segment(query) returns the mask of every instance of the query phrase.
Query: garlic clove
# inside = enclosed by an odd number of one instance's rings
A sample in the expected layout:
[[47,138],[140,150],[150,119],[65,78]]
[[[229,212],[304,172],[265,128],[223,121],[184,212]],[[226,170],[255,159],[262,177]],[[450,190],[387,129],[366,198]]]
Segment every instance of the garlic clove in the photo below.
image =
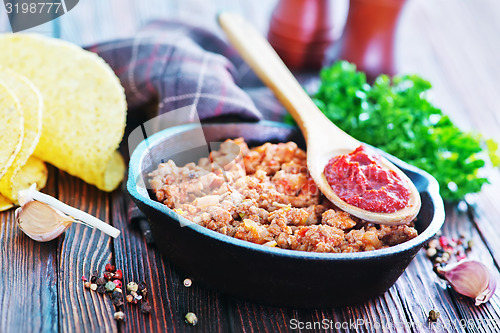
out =
[[110,236],[114,238],[118,237],[121,231],[108,224],[89,214],[66,204],[49,195],[40,192],[36,190],[36,184],[33,184],[29,189],[20,191],[18,192],[18,196],[20,204],[23,205],[32,201],[37,201],[46,205],[63,215],[70,216],[73,222],[77,222],[93,228],[98,229]]
[[497,279],[483,263],[473,260],[465,259],[455,263],[446,265],[445,267],[437,267],[437,273],[447,280],[454,290],[461,294],[475,299],[475,306],[488,302],[495,292],[497,283]]
[[15,215],[16,221],[23,232],[34,240],[44,242],[52,240],[56,238],[64,232],[74,221],[74,219],[59,211],[43,203],[36,201],[27,201],[24,205],[15,210]]

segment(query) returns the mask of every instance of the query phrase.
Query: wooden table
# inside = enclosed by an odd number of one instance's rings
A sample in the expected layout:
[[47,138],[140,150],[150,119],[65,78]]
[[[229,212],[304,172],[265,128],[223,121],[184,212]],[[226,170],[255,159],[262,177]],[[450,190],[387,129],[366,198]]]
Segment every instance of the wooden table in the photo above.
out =
[[[185,288],[182,282],[187,276],[165,261],[152,245],[148,245],[138,227],[127,222],[126,214],[128,201],[123,190],[105,193],[51,166],[47,192],[70,204],[111,223],[123,232],[115,241],[97,231],[78,225],[72,226],[62,237],[47,243],[37,243],[25,236],[14,223],[13,210],[0,214],[0,332],[55,332],[59,331],[114,332],[119,331],[168,332],[189,331],[280,332],[293,331],[294,323],[330,321],[340,327],[339,331],[386,332],[500,331],[500,297],[494,296],[488,304],[476,308],[472,301],[455,293],[436,277],[422,250],[394,286],[382,296],[360,305],[322,310],[300,310],[271,307],[230,298],[194,283],[192,287]],[[418,72],[434,83],[433,98],[461,127],[476,130],[499,141],[500,115],[500,39],[500,2],[496,0],[468,1],[444,0],[410,0],[402,14],[397,41],[397,61],[402,72]],[[190,20],[215,28],[214,15],[220,9],[230,9],[241,13],[265,31],[271,9],[276,1],[210,1],[188,0],[179,1],[81,0],[77,7],[61,18],[31,30],[73,41],[83,45],[118,37],[130,36],[141,25],[153,17],[173,17]],[[467,198],[469,204],[447,205],[443,234],[453,238],[462,233],[473,238],[475,245],[469,255],[497,270],[500,262],[500,207],[498,200],[500,189],[500,176],[498,170],[488,170],[492,185],[485,186],[481,193]],[[81,275],[89,276],[94,269],[102,271],[108,261],[123,269],[125,281],[144,280],[149,288],[149,301],[153,308],[149,316],[143,315],[136,306],[125,305],[126,322],[119,324],[113,319],[113,307],[108,297],[84,290]],[[184,323],[184,315],[189,311],[195,312],[200,320],[194,328]],[[436,323],[429,325],[427,316],[430,309],[436,309],[442,314]],[[0,11],[0,30],[8,31],[8,23],[3,7]],[[344,4],[339,1],[339,8],[345,8]]]

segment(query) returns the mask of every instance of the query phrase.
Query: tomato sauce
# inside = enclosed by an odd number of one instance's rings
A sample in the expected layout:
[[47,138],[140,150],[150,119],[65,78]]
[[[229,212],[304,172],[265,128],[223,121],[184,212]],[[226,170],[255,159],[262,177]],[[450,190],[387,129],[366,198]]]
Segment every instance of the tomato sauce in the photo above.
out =
[[400,178],[397,173],[381,165],[379,156],[368,151],[365,146],[362,145],[349,154],[336,156],[329,161],[324,170],[324,173],[329,184],[333,190],[341,199],[347,203],[368,211],[383,213],[392,213],[404,208],[409,204],[410,192],[407,183]]

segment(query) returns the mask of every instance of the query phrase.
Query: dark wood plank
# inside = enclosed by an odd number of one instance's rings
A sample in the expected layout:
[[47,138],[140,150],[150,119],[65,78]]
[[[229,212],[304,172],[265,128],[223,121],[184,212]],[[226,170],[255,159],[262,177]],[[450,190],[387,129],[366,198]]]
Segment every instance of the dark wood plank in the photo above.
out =
[[[0,332],[58,332],[58,310],[57,269],[58,263],[57,248],[58,244],[57,240],[45,243],[36,242],[28,237],[18,228],[14,218],[14,210],[12,209],[6,212],[0,213]],[[45,192],[55,195],[56,182],[55,169],[50,166],[48,183]]]
[[[229,332],[229,320],[224,296],[206,288],[198,286],[194,280],[191,288],[184,287],[183,282],[188,276],[180,272],[170,265],[153,246],[146,244],[141,232],[136,225],[128,223],[127,214],[128,200],[119,192],[113,192],[112,197],[112,207],[113,225],[121,230],[122,234],[114,241],[116,267],[123,269],[125,283],[132,281],[145,281],[148,287],[148,301],[152,308],[151,315],[144,315],[139,310],[139,306],[126,304],[124,310],[127,320],[122,325],[123,331],[164,332],[170,331],[181,332],[197,331],[204,332]],[[184,322],[184,317],[187,312],[194,312],[198,318],[198,323],[194,328]]]
[[[117,332],[118,328],[113,318],[114,308],[109,297],[85,289],[81,278],[84,274],[88,279],[93,271],[104,273],[105,265],[112,260],[112,243],[111,238],[100,231],[80,224],[73,224],[59,240],[59,248],[58,279],[57,283],[59,292],[59,324],[61,331]],[[104,221],[109,221],[110,213],[109,195],[59,170],[58,184],[59,200],[93,215]]]

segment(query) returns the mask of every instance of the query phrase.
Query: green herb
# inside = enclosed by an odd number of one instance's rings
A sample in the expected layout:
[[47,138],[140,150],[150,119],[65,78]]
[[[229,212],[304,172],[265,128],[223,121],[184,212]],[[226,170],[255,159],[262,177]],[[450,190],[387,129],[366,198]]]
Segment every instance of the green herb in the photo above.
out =
[[[417,75],[407,75],[395,76],[392,80],[386,75],[379,76],[372,85],[367,83],[365,73],[357,71],[355,65],[341,60],[332,66],[321,71],[321,84],[318,91],[312,98],[326,116],[342,129],[359,140],[375,146],[432,174],[439,182],[443,198],[450,201],[460,200],[468,193],[479,192],[483,184],[489,181],[478,175],[478,170],[485,165],[485,155],[479,154],[482,150],[482,141],[480,136],[462,131],[445,115],[427,99],[425,92],[431,88],[431,84]],[[497,150],[499,146],[493,141],[487,141],[492,157],[498,158]],[[499,163],[500,161],[492,158],[492,162]]]

